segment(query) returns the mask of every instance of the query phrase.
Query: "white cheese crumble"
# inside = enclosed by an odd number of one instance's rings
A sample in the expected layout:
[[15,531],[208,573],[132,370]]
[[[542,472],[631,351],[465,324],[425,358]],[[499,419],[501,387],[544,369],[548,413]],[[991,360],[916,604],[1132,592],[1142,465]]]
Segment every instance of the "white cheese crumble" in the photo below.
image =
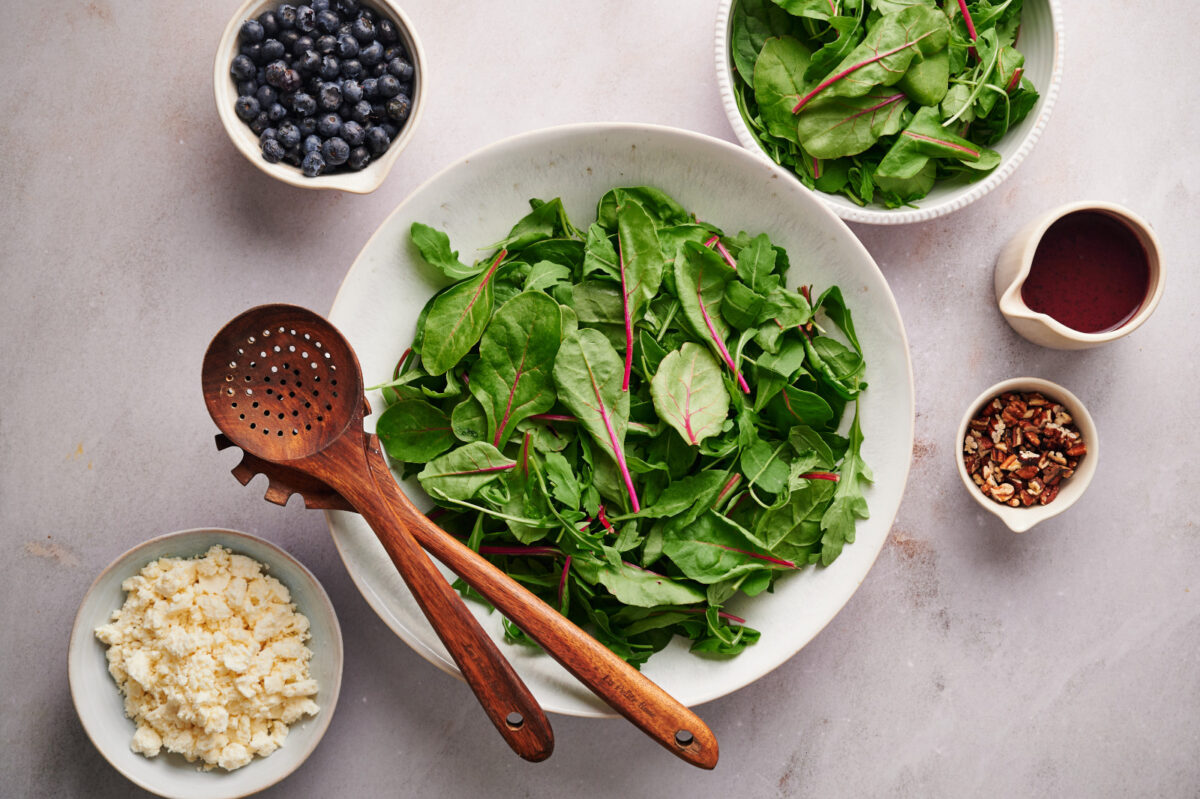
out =
[[309,673],[309,621],[290,600],[289,590],[275,578],[263,574],[263,564],[215,545],[204,555],[195,559],[160,558],[121,584],[127,595],[125,603],[95,634],[106,646],[109,671],[125,696],[125,714],[138,724],[130,748],[152,758],[163,748],[183,755],[190,762],[202,760],[205,768],[237,769],[251,762],[254,756],[268,756],[284,743],[290,723],[320,710],[312,698],[319,689]]

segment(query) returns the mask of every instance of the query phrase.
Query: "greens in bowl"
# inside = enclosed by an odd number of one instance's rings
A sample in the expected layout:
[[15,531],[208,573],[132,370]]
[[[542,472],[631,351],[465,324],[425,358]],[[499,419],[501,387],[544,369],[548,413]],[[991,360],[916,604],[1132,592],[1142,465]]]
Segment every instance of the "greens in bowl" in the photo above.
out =
[[857,206],[911,207],[941,184],[962,186],[993,174],[1003,159],[996,147],[1038,105],[1039,91],[1026,76],[1025,55],[1015,47],[1022,20],[1022,0],[740,0],[735,0],[730,13],[728,46],[733,98],[751,137],[769,158],[792,171],[807,188],[844,197]]
[[[873,476],[863,460],[858,408],[866,365],[849,309],[838,287],[786,289],[789,256],[763,233],[727,235],[654,187],[610,189],[598,202],[595,222],[580,230],[569,220],[561,200],[537,201],[484,258],[465,265],[444,233],[416,221],[409,234],[424,260],[452,282],[432,297],[418,316],[415,339],[382,389],[387,406],[376,422],[376,434],[405,477],[414,475],[438,507],[430,515],[630,662],[640,665],[679,634],[698,652],[735,656],[760,636],[751,623],[723,609],[734,596],[768,592],[778,578],[809,564],[829,565],[854,538],[856,521],[869,516],[863,490]],[[518,628],[505,624],[510,639],[525,640]]]

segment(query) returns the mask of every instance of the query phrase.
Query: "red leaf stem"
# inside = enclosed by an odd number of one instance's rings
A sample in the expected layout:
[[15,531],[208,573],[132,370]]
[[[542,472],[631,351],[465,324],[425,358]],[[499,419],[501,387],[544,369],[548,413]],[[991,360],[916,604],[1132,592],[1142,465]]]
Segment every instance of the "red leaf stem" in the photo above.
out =
[[719,236],[715,234],[705,242],[705,246],[711,248],[715,243],[716,248],[722,255],[725,260],[735,272],[737,269],[736,263],[731,254],[721,241]]
[[838,474],[827,472],[809,472],[799,476],[802,478],[809,479],[818,479],[836,482],[840,481],[840,476]]
[[[933,31],[929,31],[910,41],[904,43],[851,66],[844,70],[827,78],[801,98],[792,110],[793,114],[799,113],[801,109],[819,93],[830,86],[858,70],[887,57],[915,45],[924,38],[932,35]],[[959,0],[960,4],[964,1]]]
[[[972,19],[966,4],[966,0],[958,0],[958,4],[964,20],[970,40],[973,42],[977,39],[977,33]],[[979,55],[973,44],[969,49],[970,54],[977,60],[979,60]]]
[[479,554],[490,555],[521,556],[557,556],[563,554],[558,548],[549,546],[523,546],[483,545],[479,547]]
[[622,293],[622,307],[624,320],[626,340],[626,345],[622,391],[628,391],[632,366],[633,348],[633,323],[629,304],[629,290],[627,285],[624,260],[619,237],[618,238],[618,251]]
[[572,558],[569,554],[565,558],[562,571],[560,575],[557,597],[560,609],[563,604],[563,598],[565,594],[567,579],[570,570]]
[[708,312],[703,299],[701,287],[702,283],[702,273],[697,282],[697,296],[701,313],[711,337],[716,344],[722,357],[734,375],[743,393],[750,394],[750,389],[744,378],[738,370],[723,341],[717,332]]
[[604,505],[600,504],[598,508],[598,519],[604,528],[611,533],[615,531],[611,523],[606,517]]

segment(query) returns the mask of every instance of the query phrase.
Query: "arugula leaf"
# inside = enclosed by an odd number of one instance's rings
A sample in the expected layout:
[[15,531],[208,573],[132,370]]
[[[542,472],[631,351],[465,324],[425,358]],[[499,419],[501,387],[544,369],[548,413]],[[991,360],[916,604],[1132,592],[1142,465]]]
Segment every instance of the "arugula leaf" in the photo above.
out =
[[472,266],[466,266],[459,261],[458,252],[451,250],[448,236],[443,232],[421,223],[415,221],[410,228],[410,238],[417,247],[423,258],[431,265],[436,267],[447,277],[453,280],[461,280],[478,274],[486,268],[486,263],[478,263]]
[[841,552],[844,544],[854,542],[856,520],[870,517],[867,504],[862,492],[862,481],[873,482],[873,476],[861,457],[862,434],[859,424],[859,410],[856,402],[854,419],[850,429],[850,445],[845,457],[833,502],[821,517],[822,545],[821,562],[828,566]]

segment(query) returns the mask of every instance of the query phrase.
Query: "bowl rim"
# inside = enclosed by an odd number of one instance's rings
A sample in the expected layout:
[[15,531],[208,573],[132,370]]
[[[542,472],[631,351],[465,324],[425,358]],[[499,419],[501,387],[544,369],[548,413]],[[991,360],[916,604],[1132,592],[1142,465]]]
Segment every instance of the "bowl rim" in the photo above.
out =
[[[1035,525],[1065,511],[1078,501],[1092,481],[1097,467],[1100,450],[1099,437],[1094,420],[1083,402],[1073,393],[1064,387],[1047,379],[1032,377],[1017,377],[1000,381],[981,392],[968,406],[959,424],[952,451],[954,455],[959,476],[969,495],[983,508],[995,515],[1014,533],[1024,533]],[[967,471],[962,454],[963,441],[970,421],[983,405],[997,395],[1007,391],[1037,391],[1058,402],[1066,408],[1079,428],[1088,449],[1086,456],[1075,473],[1064,485],[1067,490],[1049,504],[1015,508],[997,503],[982,494]]]
[[[1016,151],[983,180],[963,186],[960,192],[939,202],[927,203],[917,208],[887,209],[879,207],[859,207],[847,202],[837,202],[837,196],[810,189],[824,204],[845,221],[878,225],[897,225],[930,221],[965,207],[992,191],[1008,178],[1032,150],[1047,124],[1058,96],[1062,77],[1064,57],[1064,36],[1060,0],[1044,0],[1049,8],[1052,29],[1053,55],[1050,80],[1041,95],[1037,118]],[[772,163],[750,131],[738,108],[734,95],[729,47],[734,0],[721,0],[716,17],[715,60],[718,88],[726,116],[739,142],[755,154]],[[800,181],[790,170],[780,167],[793,180]]]
[[[998,299],[998,304],[1004,316],[1038,321],[1051,331],[1064,339],[1089,345],[1111,342],[1130,334],[1146,322],[1156,309],[1162,297],[1166,275],[1161,245],[1156,233],[1147,220],[1123,205],[1106,201],[1080,200],[1056,206],[1046,211],[1035,220],[1030,227],[1016,234],[1023,239],[1018,250],[1021,267]],[[1020,297],[1021,290],[1032,269],[1032,262],[1037,248],[1048,229],[1055,223],[1072,214],[1089,210],[1122,220],[1137,238],[1145,251],[1151,285],[1137,312],[1125,323],[1114,329],[1097,333],[1088,333],[1073,329],[1049,315],[1029,308]]]
[[227,135],[237,150],[262,172],[289,185],[305,189],[335,190],[358,194],[368,194],[381,186],[401,153],[411,141],[424,111],[428,80],[428,67],[422,43],[409,17],[394,0],[365,0],[364,4],[393,18],[398,24],[402,41],[409,51],[414,68],[413,94],[410,115],[403,128],[382,157],[371,162],[361,171],[346,171],[306,178],[297,168],[281,162],[272,164],[265,161],[257,144],[258,138],[235,113],[236,87],[231,80],[228,70],[236,53],[238,32],[243,21],[261,11],[278,5],[278,0],[244,0],[226,25],[217,47],[213,73],[213,91],[219,117]]
[[306,762],[327,732],[339,698],[344,669],[344,644],[339,620],[333,605],[320,581],[303,563],[277,544],[246,532],[221,527],[196,527],[164,533],[141,542],[119,554],[96,576],[82,596],[72,624],[67,652],[68,680],[73,705],[84,732],[95,748],[112,767],[128,780],[146,790],[160,796],[169,797],[161,788],[128,771],[111,758],[89,723],[77,685],[75,666],[78,648],[94,638],[94,631],[82,636],[83,613],[87,600],[117,567],[140,550],[156,546],[169,540],[204,534],[213,534],[251,541],[271,551],[272,555],[296,567],[304,578],[311,583],[320,605],[332,620],[335,672],[331,686],[323,686],[322,704],[316,722],[315,733],[294,764],[270,781],[247,790],[228,794],[213,794],[213,799],[237,799],[257,793],[284,780]]

